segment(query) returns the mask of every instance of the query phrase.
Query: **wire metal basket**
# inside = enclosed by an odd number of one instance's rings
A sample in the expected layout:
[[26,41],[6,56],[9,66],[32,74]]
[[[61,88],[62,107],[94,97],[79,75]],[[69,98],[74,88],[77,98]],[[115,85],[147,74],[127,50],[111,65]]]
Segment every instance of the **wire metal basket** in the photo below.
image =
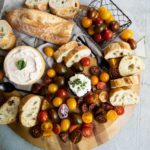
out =
[[[132,22],[126,14],[111,0],[96,0],[92,1],[89,5],[89,6],[84,9],[81,10],[75,18],[75,21],[82,31],[96,46],[98,48],[101,50],[102,50],[108,46],[106,45],[108,45],[114,41],[120,34],[122,31],[129,27],[132,23]],[[93,7],[97,9],[101,6],[105,6],[110,12],[111,10],[111,12],[115,18],[115,20],[119,22],[120,23],[120,27],[119,31],[116,32],[111,40],[102,42],[101,44],[95,42],[92,37],[88,34],[86,29],[82,27],[81,22],[82,18],[86,16],[87,14],[87,10],[91,7]]]

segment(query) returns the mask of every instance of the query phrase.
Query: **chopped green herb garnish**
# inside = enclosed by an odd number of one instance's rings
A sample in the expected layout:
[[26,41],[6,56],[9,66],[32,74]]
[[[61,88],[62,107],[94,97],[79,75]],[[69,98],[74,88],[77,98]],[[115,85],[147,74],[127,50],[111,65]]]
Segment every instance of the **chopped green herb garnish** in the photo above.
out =
[[21,70],[25,68],[26,66],[26,62],[24,60],[20,60],[16,62],[16,65],[19,70]]

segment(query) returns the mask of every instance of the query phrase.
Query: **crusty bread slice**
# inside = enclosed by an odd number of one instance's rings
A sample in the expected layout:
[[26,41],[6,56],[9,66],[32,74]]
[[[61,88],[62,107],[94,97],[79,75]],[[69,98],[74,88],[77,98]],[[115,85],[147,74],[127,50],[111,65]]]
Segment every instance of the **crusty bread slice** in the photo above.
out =
[[25,3],[25,4],[28,8],[42,10],[43,11],[48,9],[48,0],[26,0]]
[[16,38],[11,27],[8,23],[8,22],[4,20],[0,20],[0,48],[4,50],[8,50],[13,48],[15,46],[16,42]]
[[78,46],[78,43],[76,41],[72,41],[68,43],[64,45],[63,45],[54,53],[54,57],[57,63],[61,63],[62,62],[64,57],[68,55],[67,54]]
[[0,124],[9,124],[15,121],[17,116],[19,104],[20,104],[20,98],[16,96],[14,96],[10,97],[7,101],[7,102],[4,103],[0,108]]
[[126,56],[122,58],[119,64],[119,72],[121,76],[127,76],[135,74],[138,74],[142,72],[143,70],[144,72],[144,64],[141,58],[137,56]]
[[111,85],[111,88],[128,87],[133,85],[137,85],[140,84],[139,77],[136,75],[132,75],[134,76],[125,77],[117,79],[112,80],[110,81]]
[[129,105],[137,104],[139,101],[139,96],[129,88],[123,87],[125,88],[117,88],[110,91],[110,95],[109,99],[111,104],[114,106]]
[[91,52],[91,50],[86,46],[83,45],[79,46],[73,50],[68,53],[68,54],[64,59],[64,61],[67,67],[70,67],[75,63],[79,62],[82,58],[90,56]]
[[49,0],[49,4],[51,12],[56,15],[64,18],[69,19],[74,18],[74,17],[77,13],[79,11],[80,5],[79,0]]
[[131,49],[129,44],[125,42],[121,42],[123,41],[119,42],[116,42],[108,45],[108,46],[104,51],[104,58],[106,59],[117,58],[122,57],[128,55],[132,55],[133,53],[133,51]]
[[21,103],[19,109],[19,114],[20,114],[19,116],[21,124],[26,127],[31,127],[35,125],[37,121],[37,117],[41,106],[42,98],[39,96],[33,95],[32,94],[25,96],[21,101]]

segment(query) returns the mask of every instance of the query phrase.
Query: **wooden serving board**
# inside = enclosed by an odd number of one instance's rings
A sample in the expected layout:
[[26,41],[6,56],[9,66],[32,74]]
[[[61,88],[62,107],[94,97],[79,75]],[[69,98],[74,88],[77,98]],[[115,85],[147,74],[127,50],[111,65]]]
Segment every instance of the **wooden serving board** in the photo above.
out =
[[[94,134],[93,136],[89,138],[85,138],[83,137],[81,141],[77,144],[76,145],[69,141],[67,143],[63,143],[59,137],[58,135],[53,135],[52,137],[46,138],[42,137],[38,139],[33,139],[29,133],[28,128],[23,127],[21,124],[17,123],[11,124],[10,127],[11,128],[20,136],[32,144],[37,146],[45,150],[77,150],[90,150],[93,148],[105,143],[106,142],[116,135],[123,127],[127,122],[129,118],[130,118],[134,111],[135,105],[131,105],[133,106],[129,106],[125,107],[125,114],[120,117],[114,122],[108,122],[104,124],[100,124],[96,122],[94,122]],[[135,86],[131,88],[135,91],[135,92],[139,94],[139,86]],[[94,66],[96,62],[96,59],[92,57],[91,61]],[[85,74],[87,72],[88,68],[86,68],[85,70]]]

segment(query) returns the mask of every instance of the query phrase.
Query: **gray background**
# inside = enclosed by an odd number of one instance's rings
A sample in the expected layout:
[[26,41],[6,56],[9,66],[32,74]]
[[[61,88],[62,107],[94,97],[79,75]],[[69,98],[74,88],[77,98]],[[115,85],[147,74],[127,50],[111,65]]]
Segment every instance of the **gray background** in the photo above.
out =
[[[130,119],[128,123],[117,136],[105,144],[101,146],[94,149],[95,150],[149,150],[150,148],[150,94],[150,61],[150,24],[149,26],[150,20],[150,0],[114,0],[127,15],[129,15],[136,25],[136,27],[138,30],[146,35],[146,58],[144,58],[144,61],[146,65],[146,69],[143,76],[141,94],[141,102],[137,107],[135,111],[133,116]],[[19,137],[12,132],[7,126],[2,126],[1,124],[0,129],[0,150],[38,150],[37,148],[29,144]],[[90,2],[90,0],[82,0],[82,2],[86,3]],[[12,0],[8,1],[12,2]]]

